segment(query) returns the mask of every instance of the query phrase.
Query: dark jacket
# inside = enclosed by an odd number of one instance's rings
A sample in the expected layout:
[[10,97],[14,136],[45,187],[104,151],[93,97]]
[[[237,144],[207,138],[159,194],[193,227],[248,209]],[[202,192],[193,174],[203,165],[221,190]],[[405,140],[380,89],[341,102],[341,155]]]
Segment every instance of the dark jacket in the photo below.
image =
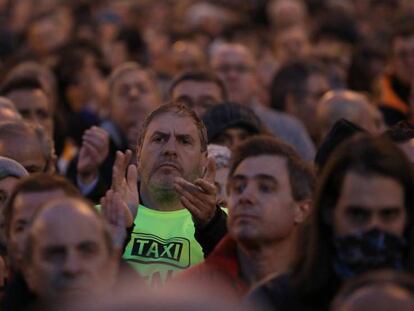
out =
[[312,297],[309,299],[305,299],[299,296],[291,284],[290,279],[288,275],[283,275],[281,276],[277,276],[263,283],[252,290],[247,297],[247,301],[256,305],[264,311],[276,310],[279,311],[328,311],[330,302],[332,297],[332,293],[322,293],[317,297]]

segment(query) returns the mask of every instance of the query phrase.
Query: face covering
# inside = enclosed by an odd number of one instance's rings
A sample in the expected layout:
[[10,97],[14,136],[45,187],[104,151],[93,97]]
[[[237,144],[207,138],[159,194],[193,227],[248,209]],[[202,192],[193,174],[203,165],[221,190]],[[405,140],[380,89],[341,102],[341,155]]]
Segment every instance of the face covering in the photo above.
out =
[[405,240],[393,234],[376,229],[361,233],[334,238],[334,243],[335,253],[333,265],[335,271],[340,278],[344,279],[352,277],[371,270],[386,268],[401,270],[403,261],[403,254],[407,244]]

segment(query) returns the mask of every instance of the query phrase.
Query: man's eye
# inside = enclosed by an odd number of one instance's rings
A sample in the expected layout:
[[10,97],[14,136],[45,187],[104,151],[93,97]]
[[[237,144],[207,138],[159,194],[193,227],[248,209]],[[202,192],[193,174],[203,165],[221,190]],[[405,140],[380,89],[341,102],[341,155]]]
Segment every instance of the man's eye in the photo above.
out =
[[151,140],[154,142],[159,143],[164,141],[165,139],[165,138],[160,136],[156,136]]
[[14,231],[15,233],[19,233],[23,232],[26,226],[22,224],[18,224],[20,225],[17,225],[14,227]]
[[37,114],[40,119],[47,119],[51,116],[50,115],[47,111],[43,110],[39,111],[38,110]]
[[383,219],[387,221],[391,221],[397,218],[400,214],[400,210],[396,208],[392,208],[388,209],[382,210],[380,214]]
[[363,223],[367,221],[370,217],[371,213],[368,211],[362,208],[348,208],[347,212],[346,212],[351,221],[358,223]]
[[276,190],[276,186],[273,184],[269,182],[260,182],[258,186],[260,192],[264,193],[268,193],[273,192]]
[[191,140],[188,138],[183,138],[180,140],[182,144],[188,145],[191,144]]
[[245,183],[241,182],[234,182],[230,184],[230,192],[234,193],[239,194],[243,192],[245,187]]

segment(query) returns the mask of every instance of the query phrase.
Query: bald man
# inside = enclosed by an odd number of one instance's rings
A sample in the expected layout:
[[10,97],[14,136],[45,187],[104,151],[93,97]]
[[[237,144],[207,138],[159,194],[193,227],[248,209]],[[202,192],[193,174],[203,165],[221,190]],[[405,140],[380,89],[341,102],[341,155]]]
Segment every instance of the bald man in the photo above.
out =
[[100,296],[113,289],[116,281],[119,267],[119,258],[114,250],[110,233],[103,220],[89,203],[79,198],[62,198],[48,202],[35,218],[29,231],[24,259],[23,273],[30,290],[36,297],[36,304],[43,306],[49,306],[66,301],[81,300],[85,297]]
[[329,91],[322,97],[317,107],[317,119],[320,126],[320,132],[321,138],[325,137],[334,124],[341,119],[345,119],[360,126],[368,132],[372,134],[380,134],[384,129],[384,122],[381,114],[377,107],[370,103],[367,97],[360,93],[349,90],[339,90],[335,91]]

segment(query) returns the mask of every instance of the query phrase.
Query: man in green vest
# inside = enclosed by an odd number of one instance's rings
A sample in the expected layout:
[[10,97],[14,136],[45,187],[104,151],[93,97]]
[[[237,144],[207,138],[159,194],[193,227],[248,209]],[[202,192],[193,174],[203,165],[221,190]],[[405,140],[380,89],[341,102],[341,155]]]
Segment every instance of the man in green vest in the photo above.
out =
[[142,132],[138,142],[137,154],[138,166],[128,165],[131,158],[131,152],[122,153],[118,152],[113,174],[113,191],[120,193],[132,211],[134,217],[133,224],[130,228],[130,236],[123,256],[149,283],[153,287],[160,285],[179,272],[202,261],[205,255],[215,246],[226,231],[226,215],[216,204],[216,189],[214,185],[215,166],[214,161],[207,158],[207,143],[206,130],[203,124],[193,111],[181,104],[166,104],[153,111],[144,122]]

